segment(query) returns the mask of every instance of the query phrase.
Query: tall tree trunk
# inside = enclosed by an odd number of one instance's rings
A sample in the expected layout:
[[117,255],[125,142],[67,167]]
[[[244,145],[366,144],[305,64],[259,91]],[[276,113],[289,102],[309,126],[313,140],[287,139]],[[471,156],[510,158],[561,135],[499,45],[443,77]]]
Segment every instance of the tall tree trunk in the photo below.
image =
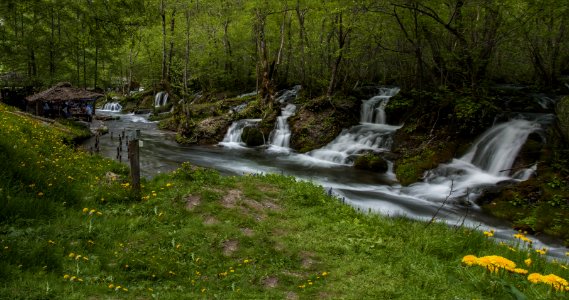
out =
[[167,56],[166,49],[166,18],[165,5],[164,0],[161,0],[160,5],[160,11],[162,30],[162,64],[161,79],[164,80],[167,78],[167,71],[166,60]]
[[227,72],[232,72],[232,66],[231,62],[232,56],[232,50],[231,45],[228,34],[229,21],[227,18],[224,22],[224,29],[223,42],[225,50],[226,56],[225,60],[224,69]]
[[189,73],[188,75],[189,70],[190,46],[190,20],[191,14],[189,8],[186,8],[185,15],[185,25],[186,43],[185,47],[184,68],[184,79],[183,77],[184,85],[184,93],[187,98],[188,95],[188,87]]
[[168,57],[167,75],[166,77],[169,82],[171,80],[172,70],[171,72],[172,66],[172,62],[174,45],[175,23],[176,8],[173,8],[171,16],[170,38],[170,47]]
[[301,84],[304,85],[306,84],[306,72],[305,65],[306,67],[305,46],[306,46],[305,39],[305,18],[306,10],[300,10],[300,0],[297,0],[296,7],[296,12],[299,24],[299,36],[300,58],[301,62],[300,64],[301,80]]
[[332,67],[331,77],[329,85],[327,92],[327,96],[329,99],[332,95],[337,81],[337,76],[343,56],[344,48],[347,36],[350,30],[344,31],[343,18],[341,11],[336,17],[337,34],[338,44],[338,54],[334,63]]

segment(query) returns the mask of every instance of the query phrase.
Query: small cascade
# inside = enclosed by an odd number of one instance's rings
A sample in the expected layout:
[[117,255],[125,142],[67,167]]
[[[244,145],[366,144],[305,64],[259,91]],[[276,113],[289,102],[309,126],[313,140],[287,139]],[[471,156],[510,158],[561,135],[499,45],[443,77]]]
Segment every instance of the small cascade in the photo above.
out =
[[168,101],[169,94],[166,92],[162,91],[158,93],[157,93],[155,97],[155,101],[154,106],[157,107],[161,107],[167,105]]
[[352,165],[354,157],[364,151],[382,152],[381,151],[390,151],[392,143],[392,133],[401,127],[386,124],[385,108],[390,98],[399,92],[399,88],[381,88],[378,95],[362,102],[360,117],[360,124],[342,132],[338,137],[323,148],[312,151],[308,154],[315,159],[340,164]]
[[441,164],[436,168],[425,173],[423,182],[416,183],[402,189],[404,193],[431,201],[440,202],[450,199],[462,199],[466,202],[470,202],[478,197],[484,187],[492,186],[502,181],[515,180],[528,180],[537,166],[519,171],[510,177],[510,171],[519,152],[530,134],[541,129],[539,123],[526,120],[512,120],[505,123],[496,125],[485,132],[480,137],[465,155],[446,164]]
[[481,136],[470,149],[461,159],[476,166],[490,174],[507,176],[512,165],[519,151],[524,144],[529,134],[541,128],[537,123],[524,120],[512,120],[512,121],[494,126]]
[[269,138],[271,146],[284,149],[288,149],[290,145],[290,140],[291,132],[288,123],[287,119],[291,116],[296,112],[296,105],[288,103],[282,110],[281,114],[282,115],[278,117],[275,129],[271,133]]
[[274,129],[269,135],[270,146],[269,150],[277,152],[290,152],[290,139],[291,133],[287,119],[295,114],[297,106],[291,103],[291,102],[296,99],[298,93],[301,89],[301,85],[295,85],[292,89],[283,91],[277,94],[276,102],[283,104],[287,104],[282,109],[281,114],[278,118]]
[[398,88],[381,88],[379,95],[375,96],[368,100],[362,101],[361,111],[360,116],[360,123],[386,124],[386,119],[385,108],[390,98],[397,94],[400,89]]
[[243,142],[241,137],[243,132],[244,128],[255,125],[262,120],[260,119],[244,119],[233,122],[231,126],[229,127],[227,132],[222,142],[218,144],[228,147],[244,147],[245,145]]
[[99,110],[104,111],[115,112],[119,112],[122,110],[122,106],[117,102],[106,102],[102,109]]

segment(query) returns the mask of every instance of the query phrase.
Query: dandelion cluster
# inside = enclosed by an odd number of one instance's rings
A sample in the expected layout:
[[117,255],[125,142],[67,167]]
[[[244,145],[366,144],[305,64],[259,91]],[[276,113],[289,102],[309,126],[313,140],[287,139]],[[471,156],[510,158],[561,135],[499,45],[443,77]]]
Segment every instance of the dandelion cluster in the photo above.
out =
[[475,265],[483,267],[493,273],[497,273],[501,270],[505,270],[514,273],[525,274],[529,271],[522,269],[516,268],[516,264],[512,261],[508,259],[501,256],[494,255],[481,257],[479,258],[473,255],[466,255],[461,261],[468,266],[473,266]]
[[513,237],[520,240],[529,245],[530,245],[534,242],[531,239],[527,238],[526,234],[527,234],[526,232],[522,233],[523,232],[520,232],[516,234],[515,233]]
[[547,284],[553,287],[555,290],[560,291],[569,291],[569,285],[568,281],[554,274],[544,275],[537,273],[533,273],[529,275],[528,274],[527,280],[535,284],[540,283],[542,283]]

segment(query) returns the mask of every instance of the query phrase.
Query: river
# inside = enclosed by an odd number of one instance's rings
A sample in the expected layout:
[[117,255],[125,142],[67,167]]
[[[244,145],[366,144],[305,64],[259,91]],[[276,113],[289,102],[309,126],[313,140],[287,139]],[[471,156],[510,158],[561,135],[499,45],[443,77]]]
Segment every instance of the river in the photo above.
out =
[[[371,212],[391,216],[406,216],[410,218],[428,221],[435,215],[438,221],[443,221],[451,225],[462,225],[483,230],[494,230],[496,239],[509,241],[516,232],[510,228],[507,223],[484,214],[477,205],[463,205],[447,200],[450,190],[457,194],[466,191],[474,184],[491,184],[511,177],[497,176],[480,170],[461,159],[456,159],[434,170],[425,181],[403,188],[397,181],[393,173],[381,174],[355,169],[345,164],[320,160],[318,153],[298,154],[293,151],[269,151],[265,148],[249,148],[238,146],[231,147],[218,145],[202,146],[186,146],[175,143],[175,133],[158,129],[156,123],[148,121],[145,115],[124,114],[113,112],[104,112],[99,110],[98,114],[118,115],[121,119],[104,122],[111,133],[101,136],[99,144],[100,154],[106,157],[117,159],[118,135],[124,131],[127,136],[133,137],[136,130],[140,130],[142,145],[140,156],[142,176],[151,177],[159,173],[172,171],[185,162],[204,167],[213,168],[226,175],[241,175],[249,173],[273,173],[293,176],[301,180],[308,180],[321,185],[329,192],[365,213]],[[532,238],[535,248],[548,247],[548,255],[553,258],[565,258],[565,254],[568,250],[555,240],[542,236]],[[91,139],[83,145],[88,149],[94,146],[95,141]],[[447,173],[459,169],[451,181]],[[122,163],[126,160],[126,148],[123,144]],[[496,133],[487,133],[496,139]],[[346,130],[344,134],[349,135],[352,130]],[[333,142],[327,148],[334,149]],[[530,126],[525,123],[517,126]],[[480,156],[477,152],[471,156]]]

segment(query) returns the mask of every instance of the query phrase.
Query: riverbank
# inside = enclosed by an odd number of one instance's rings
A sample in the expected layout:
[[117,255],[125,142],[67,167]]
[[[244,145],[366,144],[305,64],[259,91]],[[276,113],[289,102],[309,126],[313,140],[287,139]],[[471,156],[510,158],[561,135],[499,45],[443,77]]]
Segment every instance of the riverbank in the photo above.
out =
[[[3,105],[0,110],[2,159],[0,191],[2,200],[1,229],[0,276],[4,282],[1,294],[8,298],[54,298],[79,299],[87,297],[162,298],[198,297],[211,298],[394,298],[454,298],[504,298],[520,292],[534,299],[564,298],[567,292],[556,292],[546,284],[531,284],[524,275],[503,271],[491,273],[481,268],[462,265],[464,255],[501,255],[514,261],[522,268],[528,256],[533,262],[527,271],[569,277],[567,262],[548,263],[537,251],[519,249],[523,242],[502,245],[473,229],[426,223],[359,213],[313,184],[278,175],[225,177],[215,172],[186,164],[173,173],[159,175],[143,184],[143,202],[131,201],[126,169],[120,164],[75,150],[63,144],[61,132],[42,123],[9,113]],[[17,147],[29,143],[29,147]]]

